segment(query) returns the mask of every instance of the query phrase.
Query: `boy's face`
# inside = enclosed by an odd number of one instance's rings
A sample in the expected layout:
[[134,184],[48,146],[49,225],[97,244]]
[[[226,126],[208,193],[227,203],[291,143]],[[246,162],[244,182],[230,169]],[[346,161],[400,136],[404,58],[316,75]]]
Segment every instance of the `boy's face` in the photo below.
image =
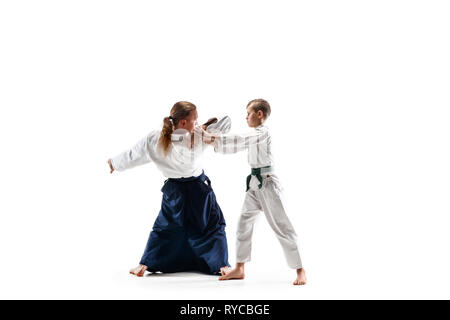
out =
[[246,119],[249,127],[257,127],[263,123],[264,121],[263,116],[263,112],[260,110],[256,112],[254,110],[252,107],[252,105],[251,105],[247,107],[247,115]]

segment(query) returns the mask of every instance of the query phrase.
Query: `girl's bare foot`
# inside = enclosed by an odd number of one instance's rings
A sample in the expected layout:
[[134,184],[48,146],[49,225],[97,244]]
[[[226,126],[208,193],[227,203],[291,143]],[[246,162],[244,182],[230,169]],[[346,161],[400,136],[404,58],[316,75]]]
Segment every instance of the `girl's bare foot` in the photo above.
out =
[[219,280],[223,280],[240,279],[244,279],[245,275],[244,270],[244,264],[242,263],[237,263],[236,267],[234,269],[230,270],[226,274],[219,277]]
[[302,268],[298,269],[297,270],[297,277],[295,281],[292,283],[295,285],[305,285],[307,280],[306,278],[306,274],[304,269]]
[[230,271],[231,273],[232,268],[231,268],[227,266],[220,268],[221,275],[224,276],[228,274]]
[[147,269],[147,266],[141,264],[136,267],[130,270],[130,273],[135,275],[139,277],[142,277]]

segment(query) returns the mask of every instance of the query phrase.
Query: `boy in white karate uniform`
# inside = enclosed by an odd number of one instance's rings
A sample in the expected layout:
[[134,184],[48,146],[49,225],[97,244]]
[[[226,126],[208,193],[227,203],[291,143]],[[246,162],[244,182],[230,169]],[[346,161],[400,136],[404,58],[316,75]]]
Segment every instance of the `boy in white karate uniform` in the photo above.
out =
[[274,173],[271,149],[271,137],[268,129],[264,124],[271,111],[269,103],[262,99],[256,99],[249,102],[247,106],[247,124],[255,130],[249,134],[239,135],[216,135],[204,138],[211,139],[216,152],[228,154],[248,149],[248,161],[251,167],[251,173],[247,178],[247,188],[246,195],[242,209],[237,232],[237,251],[236,268],[219,278],[220,280],[241,279],[245,278],[244,269],[245,263],[251,261],[251,243],[254,224],[258,214],[263,211],[269,224],[275,233],[283,249],[289,267],[296,269],[297,275],[293,285],[306,285],[306,275],[301,262],[294,229],[286,214],[282,196],[281,186],[277,177]]

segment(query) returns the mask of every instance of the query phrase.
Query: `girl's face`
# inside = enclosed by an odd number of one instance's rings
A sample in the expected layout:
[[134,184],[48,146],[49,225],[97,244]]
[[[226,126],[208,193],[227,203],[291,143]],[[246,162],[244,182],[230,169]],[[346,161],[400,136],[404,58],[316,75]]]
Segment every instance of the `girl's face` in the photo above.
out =
[[260,110],[257,112],[255,112],[251,105],[247,107],[247,115],[246,119],[249,126],[250,127],[257,127],[262,124],[263,120],[263,114],[261,110]]
[[197,110],[194,110],[190,112],[189,116],[184,119],[180,120],[176,129],[180,129],[178,128],[184,129],[192,133],[194,132],[194,128],[199,124],[197,123],[198,115]]

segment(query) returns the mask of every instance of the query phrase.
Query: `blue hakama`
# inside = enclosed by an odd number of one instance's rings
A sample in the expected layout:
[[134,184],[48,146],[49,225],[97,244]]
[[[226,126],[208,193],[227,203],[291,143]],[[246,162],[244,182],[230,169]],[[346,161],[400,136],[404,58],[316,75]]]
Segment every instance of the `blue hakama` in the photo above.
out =
[[197,177],[175,179],[169,178],[161,189],[163,193],[161,209],[151,232],[143,255],[139,264],[146,265],[149,271],[160,271],[166,273],[188,271],[198,271],[210,274],[218,274],[221,267],[230,266],[228,262],[228,252],[225,228],[225,220],[217,201],[209,178],[203,173]]

